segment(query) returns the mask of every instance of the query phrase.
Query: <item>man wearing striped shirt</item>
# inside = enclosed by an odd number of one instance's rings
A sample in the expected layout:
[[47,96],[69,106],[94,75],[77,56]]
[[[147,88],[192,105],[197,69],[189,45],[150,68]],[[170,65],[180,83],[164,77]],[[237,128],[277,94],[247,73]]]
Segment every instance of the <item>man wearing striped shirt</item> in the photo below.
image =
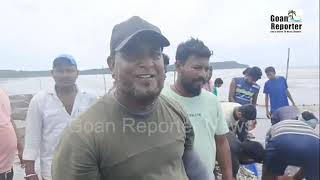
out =
[[[273,117],[279,119],[279,122],[272,126],[267,134],[266,143],[266,152],[263,167],[263,171],[262,180],[270,180],[282,175],[288,166],[297,166],[301,168],[299,172],[293,177],[304,177],[308,180],[319,180],[319,147],[320,141],[318,132],[314,130],[319,120],[310,112],[306,111],[299,115],[292,106],[292,113],[288,113],[288,107],[285,113],[278,112],[274,113],[279,117]],[[284,111],[281,108],[276,111]]]

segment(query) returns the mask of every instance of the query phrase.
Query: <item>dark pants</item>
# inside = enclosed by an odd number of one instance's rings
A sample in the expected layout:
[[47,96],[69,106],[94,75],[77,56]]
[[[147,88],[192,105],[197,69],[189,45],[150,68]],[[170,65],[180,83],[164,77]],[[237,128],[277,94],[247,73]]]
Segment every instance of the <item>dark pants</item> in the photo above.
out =
[[268,170],[274,174],[279,176],[284,174],[285,170],[289,165],[301,167],[307,180],[320,180],[319,173],[320,168],[319,164],[320,142],[319,138],[314,137],[306,135],[292,134],[284,134],[273,138],[271,141],[269,141],[266,147],[266,155],[264,161],[264,165]]
[[260,163],[262,162],[264,155],[264,150],[262,145],[258,142],[246,140],[247,141],[242,142],[236,137],[234,133],[230,132],[226,134],[229,143],[231,155],[232,165],[233,176],[236,177],[237,174],[240,167],[240,164],[245,164],[257,162]]
[[12,169],[9,171],[4,173],[0,173],[0,180],[12,180],[13,178],[13,169]]

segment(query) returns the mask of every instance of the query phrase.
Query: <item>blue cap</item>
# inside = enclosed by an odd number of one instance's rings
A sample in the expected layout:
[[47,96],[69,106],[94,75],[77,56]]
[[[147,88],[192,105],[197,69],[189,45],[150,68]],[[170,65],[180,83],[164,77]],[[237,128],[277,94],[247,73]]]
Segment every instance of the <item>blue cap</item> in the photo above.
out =
[[54,67],[61,63],[62,62],[68,63],[68,64],[72,65],[77,66],[77,64],[75,60],[71,55],[63,54],[64,55],[60,55],[54,59],[53,63],[53,67]]

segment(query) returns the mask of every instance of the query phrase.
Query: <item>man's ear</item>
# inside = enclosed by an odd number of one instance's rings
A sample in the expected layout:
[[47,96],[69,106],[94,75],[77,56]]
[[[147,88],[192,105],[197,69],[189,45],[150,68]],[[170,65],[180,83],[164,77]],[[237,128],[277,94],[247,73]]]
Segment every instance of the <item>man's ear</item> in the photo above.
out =
[[184,64],[180,61],[177,60],[175,64],[176,70],[177,72],[181,71],[182,68]]
[[107,59],[107,63],[109,68],[111,72],[112,77],[115,81],[116,79],[116,70],[115,65],[116,67],[115,62],[115,57],[113,56],[109,56]]
[[237,113],[238,119],[240,119],[244,116],[242,116],[242,112],[238,111]]
[[111,72],[115,71],[114,70],[115,62],[114,56],[108,56],[107,61],[108,66]]

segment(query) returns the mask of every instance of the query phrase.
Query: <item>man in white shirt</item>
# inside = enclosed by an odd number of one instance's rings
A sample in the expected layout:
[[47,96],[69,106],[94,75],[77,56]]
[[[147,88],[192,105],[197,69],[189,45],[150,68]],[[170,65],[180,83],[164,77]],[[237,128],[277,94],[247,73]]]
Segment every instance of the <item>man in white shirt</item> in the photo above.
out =
[[[68,55],[61,55],[54,59],[53,63],[52,76],[55,81],[55,86],[50,90],[40,92],[34,96],[30,103],[26,121],[25,149],[24,150],[23,157],[25,164],[26,180],[38,180],[40,176],[45,180],[51,180],[51,168],[52,158],[56,145],[58,144],[63,131],[68,124],[93,104],[96,100],[95,96],[80,91],[76,85],[76,81],[78,77],[79,73],[76,62],[72,56]],[[36,161],[40,154],[40,166],[41,176],[36,174],[34,166]]]
[[262,145],[258,142],[248,140],[248,130],[250,130],[250,122],[255,121],[257,112],[255,106],[250,104],[246,105],[241,105],[237,103],[230,102],[221,103],[223,114],[224,112],[224,117],[228,125],[230,132],[226,136],[228,140],[230,146],[232,165],[233,176],[236,177],[240,166],[240,164],[248,164],[256,162],[262,162],[264,155],[264,149]]

